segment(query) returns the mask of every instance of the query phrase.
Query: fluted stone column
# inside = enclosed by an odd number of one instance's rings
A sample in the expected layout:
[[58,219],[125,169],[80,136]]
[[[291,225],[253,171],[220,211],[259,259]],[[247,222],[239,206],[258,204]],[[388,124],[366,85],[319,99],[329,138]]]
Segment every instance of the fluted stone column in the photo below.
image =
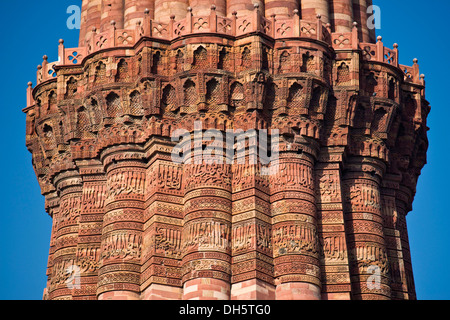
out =
[[185,18],[187,13],[187,9],[189,5],[189,0],[155,0],[155,20],[162,23],[169,23],[171,15],[175,16],[175,20],[179,20]]
[[226,16],[227,4],[226,6],[227,1],[225,0],[189,0],[189,6],[192,8],[192,12],[194,16],[209,16],[211,9],[211,8],[214,4],[216,12],[218,16]]
[[346,167],[346,172],[343,178],[343,187],[345,196],[347,243],[350,254],[350,269],[353,299],[389,299],[391,295],[389,271],[389,264],[384,233],[380,188],[385,166],[381,160],[363,157],[355,157],[350,159]]
[[[269,180],[268,175],[263,174],[261,160],[258,153],[259,146],[257,142],[259,137],[257,129],[249,132],[248,128],[263,129],[257,126],[261,119],[257,117],[252,119],[244,118],[234,122],[235,131],[241,129],[245,134],[245,140],[238,138],[235,142],[237,147],[235,161],[233,165],[233,213],[232,240],[232,279],[231,300],[273,300],[275,296],[275,287],[273,281],[273,263],[271,221]],[[266,146],[263,146],[266,153]]]
[[[184,217],[182,241],[182,270],[184,290],[183,295],[184,300],[198,299],[203,300],[230,300],[231,262],[231,214],[232,210],[231,165],[225,163],[225,155],[221,155],[224,160],[223,164],[212,163],[194,156],[191,164],[184,164],[183,172],[184,182]],[[195,146],[201,149],[202,145]]]
[[227,15],[229,18],[233,16],[233,12],[237,12],[238,14],[237,16],[238,18],[246,16],[253,14],[252,13],[255,9],[255,5],[257,5],[259,10],[262,15],[264,15],[265,11],[264,6],[264,1],[262,0],[227,0]]
[[50,300],[49,294],[49,290],[51,289],[51,276],[53,268],[53,257],[56,250],[57,229],[58,227],[57,220],[59,209],[59,198],[56,191],[45,195],[46,210],[52,219],[52,224],[50,240],[50,246],[48,259],[47,264],[47,270],[46,274],[47,278],[47,284],[43,294],[43,300]]
[[83,33],[80,32],[80,41],[87,39],[89,39],[92,35],[93,29],[100,30],[101,23],[102,5],[102,1],[100,0],[91,0],[87,1],[87,12],[85,28],[85,35],[83,39]]
[[145,184],[145,164],[142,160],[143,154],[137,149],[117,146],[104,151],[101,158],[104,166],[107,178],[107,192],[102,234],[101,259],[101,267],[99,271],[99,278],[97,294],[99,300],[140,300],[140,281],[144,200]]
[[49,299],[54,300],[62,300],[72,299],[78,286],[77,282],[79,275],[77,271],[76,260],[76,251],[78,242],[79,222],[82,192],[82,181],[78,172],[74,170],[70,170],[60,174],[55,178],[54,182],[57,190],[59,190],[59,196],[60,200],[59,209],[52,218],[56,219],[55,233],[55,250],[52,257],[52,266],[50,287],[48,289]]
[[277,173],[271,179],[272,238],[273,244],[274,268],[277,300],[321,300],[321,284],[319,255],[320,251],[314,181],[314,169],[315,157],[311,148],[295,143],[285,143],[280,148],[280,156]]
[[311,21],[316,21],[318,15],[320,15],[323,23],[329,23],[329,0],[301,0],[301,19]]
[[335,32],[340,32],[344,33],[351,32],[354,20],[353,15],[353,4],[352,0],[332,0],[330,3],[330,9],[331,13],[330,20]]
[[407,300],[408,298],[408,289],[403,252],[403,243],[401,239],[403,231],[403,222],[396,204],[400,201],[396,196],[399,192],[401,179],[401,175],[391,174],[387,174],[383,182],[383,187],[381,191],[382,211],[383,213],[384,229],[386,244],[388,251],[388,257],[390,264],[390,268],[392,299]]
[[341,152],[331,152],[323,150],[315,167],[316,188],[318,215],[320,217],[319,226],[319,236],[322,248],[321,253],[322,291],[322,298],[325,300],[351,300],[350,270],[348,266],[349,262],[349,257],[346,240],[345,223],[342,196],[341,163],[343,155],[342,150],[337,149]]
[[411,255],[409,240],[407,229],[407,221],[406,217],[408,213],[411,209],[411,203],[413,198],[413,194],[411,190],[406,187],[401,185],[399,190],[397,191],[396,202],[398,216],[397,217],[397,230],[399,231],[399,235],[401,244],[403,260],[405,272],[406,281],[405,283],[408,295],[408,299],[413,300],[417,299],[415,287],[415,283],[413,273]]
[[111,22],[114,21],[117,29],[124,29],[124,0],[103,0],[101,6],[101,32],[108,30],[111,26]]
[[147,158],[148,158],[144,217],[143,246],[141,277],[141,300],[180,300],[182,297],[181,262],[182,255],[181,238],[183,227],[183,194],[182,183],[183,179],[182,170],[182,164],[178,164],[171,161],[169,149],[165,141],[157,140],[150,144]]
[[272,15],[276,15],[277,18],[281,17],[285,17],[292,16],[295,9],[300,10],[299,4],[299,0],[286,0],[282,1],[274,0],[265,0],[265,16],[269,19]]
[[80,174],[83,180],[79,225],[78,242],[76,254],[76,265],[79,269],[80,274],[80,288],[75,291],[74,299],[95,300],[97,291],[98,273],[100,266],[101,244],[101,238],[103,222],[105,199],[106,201],[106,178],[103,171],[103,166],[97,161],[84,161],[79,164],[80,170]]
[[143,20],[145,10],[148,9],[150,19],[154,19],[155,4],[155,0],[125,0],[124,13],[124,29],[131,29],[135,28],[137,22]]
[[360,41],[365,42],[375,42],[375,29],[369,29],[367,24],[369,16],[367,12],[368,7],[372,5],[372,0],[352,0],[353,4],[354,19],[360,27],[358,29]]

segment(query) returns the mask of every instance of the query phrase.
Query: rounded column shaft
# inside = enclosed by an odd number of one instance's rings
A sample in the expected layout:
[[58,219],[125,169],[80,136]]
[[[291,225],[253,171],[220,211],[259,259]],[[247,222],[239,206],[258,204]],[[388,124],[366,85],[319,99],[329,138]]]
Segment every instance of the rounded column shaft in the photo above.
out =
[[301,20],[315,21],[317,19],[317,15],[321,14],[321,19],[324,24],[329,22],[329,0],[301,0]]
[[169,23],[171,15],[175,16],[175,20],[179,20],[185,18],[187,14],[187,9],[189,5],[189,0],[173,0],[169,1],[165,0],[155,0],[155,21],[163,23]]
[[[77,290],[74,299],[81,300],[95,300],[97,291],[98,274],[100,263],[101,234],[103,221],[106,190],[106,181],[103,174],[89,174],[90,168],[82,167],[80,171],[83,181],[78,239],[78,243],[76,255],[76,264],[79,269],[81,279],[80,283],[81,285],[80,290]],[[91,167],[98,166],[95,162]]]
[[358,29],[360,41],[365,42],[375,42],[376,38],[374,26],[369,25],[368,20],[370,16],[367,12],[369,6],[372,6],[372,0],[352,0],[353,4],[354,19],[358,24]]
[[84,46],[85,38],[86,38],[87,26],[86,24],[88,16],[88,11],[89,1],[87,0],[83,0],[82,2],[80,22],[80,31],[79,42],[79,46]]
[[274,270],[277,300],[321,300],[320,266],[319,259],[319,241],[318,236],[313,173],[314,167],[314,159],[305,153],[301,154],[294,152],[280,154],[277,173],[271,177],[272,236],[274,263]]
[[[168,161],[168,156],[159,152],[154,154],[149,161],[147,171],[144,219],[142,264],[141,275],[142,287],[141,300],[180,300],[182,296],[181,269],[181,238],[183,227],[183,214],[182,165]],[[161,150],[166,146],[161,144]]]
[[79,221],[81,209],[82,182],[78,172],[72,171],[68,171],[59,175],[55,180],[55,184],[59,190],[59,195],[60,199],[59,208],[53,217],[56,221],[54,229],[55,245],[55,250],[52,257],[52,263],[51,272],[49,278],[49,285],[48,289],[49,299],[53,300],[66,299],[73,299],[77,289],[80,289],[80,275],[79,268],[76,263],[76,250],[78,242]]
[[233,12],[238,12],[237,17],[240,18],[246,16],[251,15],[255,8],[255,4],[259,6],[258,10],[264,15],[265,10],[264,7],[264,1],[262,0],[227,0],[227,16],[232,18]]
[[282,1],[274,0],[265,0],[265,16],[269,19],[272,15],[276,15],[276,17],[285,17],[292,16],[295,9],[300,10],[299,1],[297,0],[286,0]]
[[350,261],[350,271],[353,297],[357,299],[389,299],[391,295],[389,272],[389,264],[385,240],[381,202],[380,184],[383,167],[382,161],[361,159],[352,159],[344,176],[343,186],[345,201],[347,239]]
[[[140,279],[141,263],[144,195],[145,183],[145,164],[138,159],[130,160],[135,154],[124,153],[120,156],[116,155],[107,156],[103,161],[106,169],[107,181],[107,189],[105,211],[102,234],[101,249],[101,267],[99,271],[99,278],[97,294],[99,300],[140,300]],[[129,158],[122,161],[118,160],[114,157],[122,158]]]
[[383,182],[382,194],[381,194],[384,228],[386,243],[390,265],[390,281],[392,299],[408,300],[408,287],[405,269],[405,264],[404,260],[405,256],[405,248],[402,238],[406,229],[406,220],[403,221],[404,215],[402,208],[401,197],[396,197],[400,192],[399,188],[400,176],[395,174],[387,174]]
[[351,32],[352,28],[352,24],[354,20],[353,15],[353,4],[352,0],[332,0],[330,3],[330,20],[335,32],[340,32],[344,33]]
[[[94,29],[99,30],[101,25],[102,0],[89,0],[85,6],[87,13],[85,22],[81,21],[82,25],[81,28],[86,31],[83,33],[80,32],[80,44],[85,40],[91,37]],[[83,34],[85,35],[83,39]]]
[[124,15],[124,29],[134,29],[138,21],[143,21],[144,13],[147,8],[149,11],[149,15],[150,19],[154,19],[155,0],[125,0]]
[[230,300],[231,262],[231,213],[232,209],[231,188],[231,166],[225,163],[212,163],[204,159],[194,157],[191,164],[185,164],[183,174],[185,179],[183,183],[185,188],[184,203],[184,225],[182,237],[182,250],[183,254],[182,263],[183,286],[184,290],[183,296],[184,300],[198,299],[203,300]]
[[225,0],[190,0],[188,5],[192,8],[192,12],[194,16],[207,16],[211,13],[211,8],[214,4],[216,12],[218,16],[226,16],[226,10],[227,6],[226,5],[227,1]]
[[396,205],[397,210],[397,214],[396,229],[398,230],[401,244],[403,262],[404,262],[405,279],[403,283],[405,287],[407,293],[410,300],[417,300],[412,264],[410,247],[407,226],[407,220],[406,218],[408,213],[411,209],[410,207],[413,196],[413,192],[409,188],[401,187],[397,194]]
[[116,29],[124,29],[124,0],[103,0],[101,6],[102,11],[101,12],[101,32],[108,30],[111,26],[111,22],[114,21]]
[[260,123],[256,126],[257,130],[266,125],[260,118],[247,115],[242,118],[236,116],[233,128],[237,132],[245,132],[233,139],[238,147],[234,150],[236,154],[233,165],[233,178],[232,183],[233,199],[232,252],[232,279],[231,300],[273,300],[275,296],[275,288],[273,278],[273,261],[270,202],[270,192],[268,182],[268,176],[264,174],[264,168],[259,153],[263,150],[267,153],[268,143],[263,142],[256,129],[247,130],[248,123]]

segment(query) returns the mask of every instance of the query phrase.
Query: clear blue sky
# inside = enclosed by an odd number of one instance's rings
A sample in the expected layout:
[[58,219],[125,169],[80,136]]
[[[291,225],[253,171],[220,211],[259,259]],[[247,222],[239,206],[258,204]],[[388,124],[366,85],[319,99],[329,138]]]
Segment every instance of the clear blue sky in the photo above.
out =
[[[81,5],[81,0],[48,0],[44,1],[0,1],[0,24],[3,35],[0,53],[2,75],[0,79],[1,100],[0,135],[2,141],[0,163],[2,182],[0,186],[1,207],[0,212],[0,300],[13,299],[40,300],[46,283],[46,268],[51,226],[51,221],[44,209],[44,200],[41,195],[31,163],[31,157],[25,146],[25,117],[21,111],[26,105],[26,89],[28,80],[36,84],[36,66],[42,63],[43,54],[49,55],[49,61],[57,60],[58,39],[63,38],[68,47],[77,47],[78,32],[66,27],[68,5]],[[449,92],[447,76],[450,44],[447,38],[448,20],[444,15],[450,12],[450,2],[445,0],[425,2],[421,0],[373,0],[380,7],[382,15],[381,28],[378,32],[386,46],[391,47],[396,41],[399,45],[401,64],[412,65],[413,58],[418,58],[421,70],[426,75],[427,87],[427,97],[433,109],[429,118],[430,138],[429,160],[420,179],[414,209],[408,216],[409,233],[418,299],[450,299],[450,272],[450,217],[445,202],[449,194],[449,128],[450,110],[446,96]]]

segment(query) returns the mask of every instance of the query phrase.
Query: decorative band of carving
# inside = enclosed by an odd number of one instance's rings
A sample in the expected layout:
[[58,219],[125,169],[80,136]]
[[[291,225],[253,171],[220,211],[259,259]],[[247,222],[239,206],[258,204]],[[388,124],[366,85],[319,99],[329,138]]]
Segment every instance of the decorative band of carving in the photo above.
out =
[[288,161],[280,163],[277,167],[277,171],[275,171],[279,173],[269,178],[271,191],[272,195],[275,191],[294,190],[298,189],[300,191],[305,190],[306,192],[310,192],[315,196],[314,189],[315,183],[312,165],[308,163],[304,163],[291,161],[287,162]]
[[181,283],[181,268],[179,267],[170,266],[163,264],[153,264],[142,273],[142,284],[146,281],[151,278],[158,278],[162,279],[164,278],[169,279],[164,282],[158,282],[161,284],[177,283]]
[[147,172],[147,193],[161,192],[164,193],[166,192],[175,193],[181,192],[182,186],[182,179],[183,177],[182,166],[170,163],[165,163],[158,161],[157,163],[153,164]]
[[274,283],[274,280],[273,275],[269,275],[265,273],[253,270],[248,272],[232,275],[231,279],[231,283],[234,284],[249,280],[258,279],[263,281],[271,285],[275,284]]
[[100,266],[100,260],[101,250],[99,244],[88,244],[84,245],[79,245],[76,252],[76,264],[80,269],[82,275],[87,274],[92,274],[96,276],[98,270]]
[[[117,231],[126,230],[130,230],[140,232],[142,231],[142,223],[140,222],[129,222],[125,221],[123,222],[116,222],[112,224],[110,224],[104,227],[102,231],[103,235],[109,234],[109,233]],[[104,238],[104,236],[101,237]]]
[[83,193],[81,201],[81,209],[83,213],[89,213],[93,212],[102,211],[104,207],[106,198],[106,184],[104,183],[92,182],[94,183],[86,183],[85,181],[83,188]]
[[381,215],[381,199],[380,190],[379,186],[375,183],[364,179],[364,183],[360,183],[352,179],[353,180],[345,180],[344,185],[345,194],[344,198],[347,207],[347,211],[358,212],[369,212]]
[[109,212],[113,210],[124,209],[138,209],[142,210],[145,208],[145,204],[143,201],[143,195],[127,195],[123,196],[117,196],[114,202],[106,203],[105,208],[105,212]]
[[212,198],[216,197],[226,199],[231,201],[232,199],[232,194],[230,190],[226,190],[219,188],[200,188],[202,189],[197,189],[189,192],[185,194],[184,199],[185,202],[191,200],[198,198],[204,199],[205,198]]
[[139,232],[127,231],[117,231],[109,234],[103,239],[102,244],[102,252],[101,257],[104,263],[110,260],[120,260],[118,261],[134,260],[139,261],[141,257],[142,249],[142,237]]
[[145,189],[145,171],[138,171],[130,169],[117,169],[112,172],[108,175],[107,186],[107,202],[114,201],[117,197],[121,195],[125,197],[135,195],[139,195],[143,196]]
[[111,211],[108,211],[104,216],[103,221],[103,225],[106,226],[113,223],[129,221],[127,222],[135,222],[142,223],[142,212],[141,210],[131,209],[129,207],[126,209],[119,209]]
[[183,241],[182,248],[183,252],[187,252],[201,250],[217,250],[225,252],[229,252],[231,248],[231,228],[229,223],[225,223],[221,221],[203,221],[195,221],[185,224],[182,237]]
[[222,198],[214,197],[203,197],[201,198],[195,198],[185,202],[184,209],[185,215],[189,215],[193,212],[201,210],[202,211],[206,210],[213,211],[222,211],[226,213],[231,213],[231,204],[232,206],[231,200]]
[[192,213],[185,213],[184,222],[186,224],[189,222],[198,220],[199,219],[210,219],[221,220],[225,223],[229,223],[231,219],[231,215],[227,211],[215,210],[199,210]]
[[220,260],[200,259],[195,260],[184,263],[182,268],[183,280],[184,282],[195,278],[214,278],[224,280],[228,282],[230,281],[231,269],[231,263]]
[[352,220],[352,221],[348,223],[348,232],[354,235],[357,234],[364,233],[374,235],[384,239],[384,232],[383,225],[379,223],[373,221],[363,220]]
[[139,274],[121,273],[116,274],[110,274],[99,277],[98,287],[97,292],[97,296],[107,292],[114,291],[127,291],[139,293],[140,291],[140,278]]
[[[75,265],[75,256],[67,256],[55,262],[52,269],[51,274],[49,281],[50,281],[47,289],[49,293],[57,289],[68,289],[68,284],[73,275],[71,272],[68,272],[71,267]],[[69,290],[64,293],[71,295],[71,290]]]
[[[67,256],[71,256],[75,255],[76,251],[76,245],[77,245],[75,241],[73,241],[69,244],[73,245],[69,247],[67,245],[59,247],[57,246],[56,245],[55,250],[52,257],[53,258],[53,262],[56,263],[56,262],[66,258]],[[72,236],[70,240],[72,240],[75,238],[73,237]]]
[[273,248],[274,258],[285,255],[307,255],[318,256],[320,250],[317,229],[314,225],[306,223],[284,223],[282,224],[278,224],[272,228],[273,240]]
[[[145,212],[144,213],[144,221],[146,221],[143,229],[145,230],[151,226],[152,224],[157,222],[170,224],[173,225],[182,226],[183,221],[182,220],[182,206],[178,205],[167,205],[159,203],[158,204]],[[168,208],[165,210],[163,209]]]
[[81,212],[80,207],[81,209],[81,197],[79,193],[71,194],[63,197],[60,203],[60,208],[58,216],[58,223],[71,222],[76,222]]
[[313,284],[320,288],[322,287],[322,284],[318,276],[311,275],[305,274],[295,274],[299,268],[293,267],[295,268],[286,268],[283,275],[277,276],[277,281],[275,282],[282,284],[292,282],[301,282]]
[[71,233],[57,238],[55,245],[55,249],[57,250],[63,248],[72,247],[76,247],[78,242],[78,234],[74,233]]
[[258,259],[250,259],[252,260],[248,260],[241,262],[232,264],[232,272],[233,276],[236,276],[240,274],[249,272],[254,271],[268,275],[273,277],[274,272],[274,268],[273,264],[265,262],[265,261]]
[[296,198],[298,199],[287,199],[283,200],[273,201],[271,206],[272,216],[275,216],[289,214],[299,214],[308,215],[314,218],[316,217],[316,205],[312,202],[302,199]]
[[204,164],[197,164],[191,165],[185,164],[183,174],[185,178],[184,183],[186,191],[196,188],[199,186],[215,185],[225,187],[231,190],[231,165]]
[[374,244],[368,243],[370,244],[358,244],[350,250],[350,258],[352,262],[356,263],[358,267],[361,274],[368,274],[367,270],[369,267],[374,265],[379,267],[382,275],[387,276],[389,272],[389,262],[386,250],[382,245],[373,243]]

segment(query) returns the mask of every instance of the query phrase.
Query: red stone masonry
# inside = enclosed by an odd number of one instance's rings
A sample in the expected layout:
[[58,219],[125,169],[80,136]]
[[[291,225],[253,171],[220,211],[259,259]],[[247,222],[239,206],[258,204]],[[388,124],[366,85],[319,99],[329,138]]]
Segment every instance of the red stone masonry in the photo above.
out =
[[[29,83],[26,109],[26,146],[32,154],[33,165],[53,223],[48,264],[48,282],[43,299],[219,299],[287,299],[416,299],[405,215],[411,211],[419,175],[426,162],[429,105],[425,98],[425,82],[415,59],[412,67],[400,65],[398,45],[389,50],[367,25],[369,0],[249,1],[245,0],[103,1],[83,1],[79,48],[66,48],[61,39],[58,62],[45,61],[38,67],[36,87]],[[194,134],[196,121],[201,121],[203,130],[257,130],[280,131],[278,170],[271,175],[262,174],[262,165],[251,163],[252,151],[235,155],[236,162],[179,164],[172,161],[173,135],[178,128]]]

